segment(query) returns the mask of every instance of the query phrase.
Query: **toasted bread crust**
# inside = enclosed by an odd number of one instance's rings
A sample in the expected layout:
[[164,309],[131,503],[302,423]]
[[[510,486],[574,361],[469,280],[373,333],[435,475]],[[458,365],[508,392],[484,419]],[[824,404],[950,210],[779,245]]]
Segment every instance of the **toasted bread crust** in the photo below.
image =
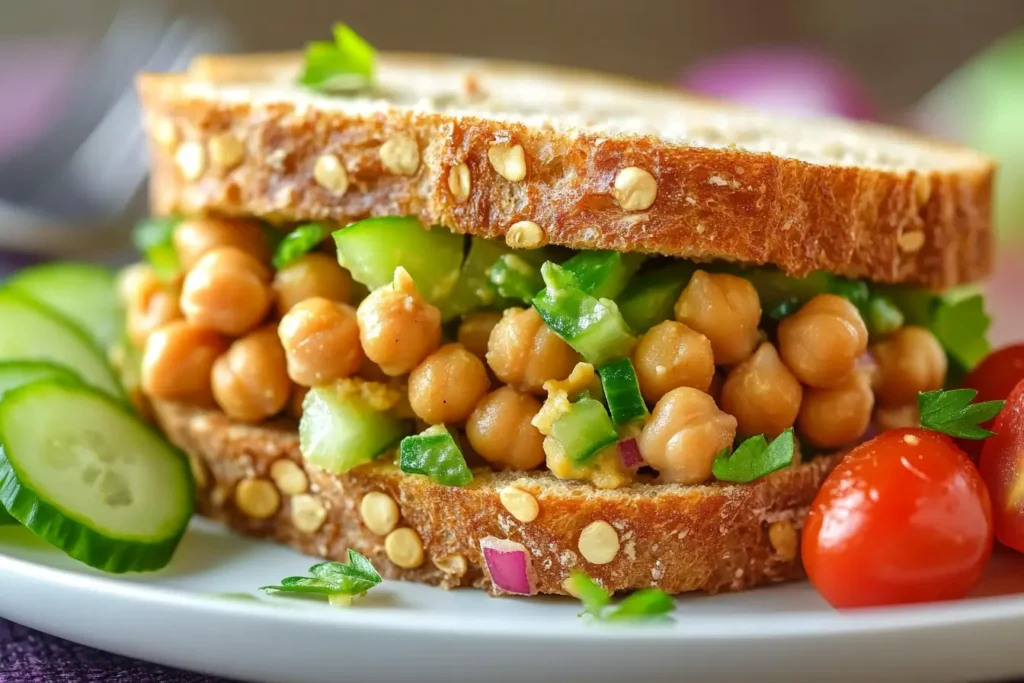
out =
[[[259,217],[274,221],[331,220],[344,223],[372,215],[413,214],[463,233],[500,239],[515,222],[529,219],[543,228],[550,243],[572,247],[640,251],[705,260],[719,258],[754,264],[773,264],[796,276],[823,269],[842,275],[892,283],[916,283],[939,289],[983,278],[990,270],[990,208],[993,165],[975,160],[957,169],[912,171],[818,164],[734,148],[693,147],[649,136],[593,134],[476,117],[399,108],[361,114],[280,100],[254,102],[189,95],[184,75],[143,74],[138,84],[150,133],[152,209],[159,214],[207,213]],[[657,198],[648,210],[624,211],[611,194],[617,172],[631,165],[647,169],[657,181]],[[197,143],[207,150],[212,139],[226,133],[243,144],[240,157],[219,168],[212,153],[204,154],[202,168],[184,172],[174,158],[183,143]],[[383,144],[401,134],[413,137],[420,151],[420,164],[413,175],[398,175],[385,167],[378,155]],[[499,175],[488,161],[488,150],[496,141],[524,147],[526,178],[515,183]],[[349,185],[345,194],[336,194],[316,183],[312,169],[323,154],[337,155],[347,170]],[[450,169],[465,163],[471,180],[468,198],[460,202],[448,185]],[[273,66],[266,59],[251,63],[251,70],[262,74]],[[245,70],[245,61],[233,60],[232,77]],[[153,134],[161,126],[173,126],[175,136]]]
[[[803,576],[796,544],[777,551],[769,537],[770,524],[778,522],[798,532],[818,487],[841,456],[827,456],[774,474],[752,485],[715,484],[702,486],[642,485],[602,492],[585,483],[561,481],[546,473],[498,473],[480,470],[471,484],[463,488],[435,485],[423,476],[405,474],[389,463],[365,466],[338,477],[303,462],[292,422],[258,426],[233,424],[221,413],[158,402],[154,404],[157,421],[172,441],[188,453],[197,472],[199,512],[243,533],[285,543],[307,554],[342,561],[351,547],[370,558],[383,576],[450,587],[470,586],[497,592],[483,563],[479,539],[490,536],[517,541],[530,549],[538,593],[566,594],[563,582],[577,566],[612,591],[656,586],[668,592],[737,590]],[[269,479],[272,463],[285,458],[304,468],[310,484],[307,493],[326,508],[326,519],[316,532],[302,531],[292,521],[293,496],[282,494],[280,507],[269,519],[254,519],[241,510],[234,495],[240,482],[255,478]],[[370,491],[386,492],[398,505],[401,515],[398,527],[412,527],[423,541],[425,559],[420,567],[402,569],[387,558],[383,537],[374,533],[360,520],[360,500]],[[588,563],[579,550],[580,533],[589,523],[605,520],[618,532],[620,551],[606,564]],[[533,494],[539,503],[539,515],[529,523],[518,522],[502,505],[498,491],[511,484]],[[454,562],[443,559],[460,554],[466,561],[464,574]]]

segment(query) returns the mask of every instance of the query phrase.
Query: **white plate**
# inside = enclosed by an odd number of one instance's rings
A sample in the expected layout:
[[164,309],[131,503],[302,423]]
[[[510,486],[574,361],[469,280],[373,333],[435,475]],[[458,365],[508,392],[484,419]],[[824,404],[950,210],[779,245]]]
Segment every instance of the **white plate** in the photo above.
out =
[[[477,591],[454,591],[387,581],[350,609],[336,609],[319,602],[258,596],[257,587],[306,570],[313,561],[283,548],[239,538],[200,520],[192,526],[171,568],[155,575],[114,578],[96,573],[53,551],[21,528],[0,527],[0,615],[55,635],[113,652],[178,667],[252,681],[583,681],[736,680],[742,676],[761,681],[909,680],[954,681],[993,679],[1024,674],[1024,595],[1011,595],[1024,588],[1024,557],[997,557],[978,597],[953,603],[842,614],[829,609],[804,582],[729,595],[681,597],[671,624],[617,629],[579,619],[579,604],[567,599],[492,599]],[[224,593],[245,593],[257,600],[227,597]]]

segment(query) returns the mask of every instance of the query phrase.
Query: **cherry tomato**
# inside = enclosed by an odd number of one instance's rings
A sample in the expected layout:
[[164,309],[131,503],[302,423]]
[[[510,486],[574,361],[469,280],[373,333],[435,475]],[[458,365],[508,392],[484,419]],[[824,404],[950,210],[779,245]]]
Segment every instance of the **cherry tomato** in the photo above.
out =
[[[1002,348],[991,353],[964,379],[963,386],[979,391],[975,403],[993,400],[1005,400],[1014,388],[1024,377],[1024,344],[1017,344]],[[958,439],[956,443],[970,456],[977,461],[985,441]],[[980,426],[991,428],[991,422]]]
[[1008,396],[1006,405],[996,418],[991,428],[996,433],[984,441],[979,464],[982,475],[990,491],[994,512],[994,526],[996,538],[1004,544],[1024,553],[1024,381],[1020,381]]
[[991,504],[983,481],[974,465],[948,436],[919,428],[892,429],[853,449],[824,482],[810,509],[802,535],[802,559],[811,582],[830,604],[838,608],[900,604],[962,598],[975,586],[989,558],[993,544]]

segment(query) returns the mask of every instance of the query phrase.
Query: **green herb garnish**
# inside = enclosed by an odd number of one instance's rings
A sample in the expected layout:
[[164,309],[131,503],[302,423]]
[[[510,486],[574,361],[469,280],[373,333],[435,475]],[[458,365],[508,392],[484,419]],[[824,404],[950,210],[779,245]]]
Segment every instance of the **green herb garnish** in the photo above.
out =
[[135,248],[145,256],[146,260],[162,280],[169,280],[179,273],[181,269],[180,263],[173,242],[174,232],[179,222],[179,218],[165,217],[147,218],[137,223],[133,231],[132,237]]
[[340,23],[333,26],[334,42],[314,41],[307,46],[304,69],[299,79],[299,83],[312,89],[323,92],[349,92],[364,89],[372,82],[376,58],[375,52],[372,46],[346,25]]
[[273,263],[276,269],[281,269],[298,259],[312,250],[324,240],[331,231],[328,227],[320,223],[308,223],[299,226],[290,232],[277,244],[273,259]]
[[399,462],[402,472],[427,475],[435,483],[450,486],[465,486],[472,480],[473,476],[457,443],[444,425],[433,425],[418,435],[406,437],[401,441],[399,451]]
[[979,426],[994,418],[1001,410],[1006,401],[999,400],[989,401],[975,404],[971,403],[977,395],[977,390],[965,389],[941,390],[918,393],[918,404],[920,412],[920,423],[922,427],[955,437],[976,440],[986,439],[994,433],[989,430]]
[[331,604],[337,606],[347,606],[355,597],[364,595],[368,590],[381,583],[382,579],[369,560],[354,550],[348,549],[348,564],[337,562],[325,562],[314,565],[309,570],[311,577],[288,577],[282,580],[280,585],[272,586],[262,586],[260,590],[276,593],[321,596],[327,596]]
[[713,474],[718,480],[744,483],[748,483],[788,466],[792,463],[795,451],[795,442],[793,428],[784,431],[769,444],[762,434],[747,439],[730,455],[730,449],[726,448],[715,457],[712,468]]
[[582,571],[574,570],[570,576],[570,583],[584,607],[585,613],[600,621],[613,622],[639,621],[664,617],[675,609],[675,601],[661,589],[649,588],[635,592],[610,609],[611,595]]

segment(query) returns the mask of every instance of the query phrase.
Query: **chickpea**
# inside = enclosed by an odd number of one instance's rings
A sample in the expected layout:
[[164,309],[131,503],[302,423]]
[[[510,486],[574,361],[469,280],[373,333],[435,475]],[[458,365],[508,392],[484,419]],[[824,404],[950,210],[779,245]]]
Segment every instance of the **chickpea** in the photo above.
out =
[[234,342],[225,354],[214,363],[212,371],[212,387],[214,398],[226,415],[233,419],[246,422],[258,422],[278,413],[287,405],[292,386],[287,373],[285,355],[275,329],[271,326],[262,328]]
[[211,374],[214,363],[228,348],[228,341],[213,330],[180,319],[163,326],[153,332],[147,341],[142,361],[141,382],[144,393],[154,398],[205,406],[214,405],[211,383]]
[[640,340],[633,352],[633,361],[642,395],[648,403],[655,403],[670,390],[683,386],[690,387],[707,392],[715,372],[714,358],[711,343],[705,336],[676,321],[665,321],[649,329]]
[[256,327],[267,314],[271,303],[271,292],[268,284],[269,276],[268,270],[251,256],[234,247],[222,247],[206,253],[186,276],[183,285],[180,304],[186,320],[218,331],[230,336],[238,336]]
[[301,419],[303,412],[303,403],[311,388],[293,384],[291,390],[291,395],[288,406],[288,411],[291,416],[297,419]]
[[708,338],[714,353],[715,363],[721,365],[731,365],[741,361],[753,353],[759,339],[758,327],[761,317],[761,308],[759,298],[752,284],[743,278],[726,274],[712,274],[699,270],[694,273],[675,305],[675,318]]
[[288,376],[297,384],[309,387],[322,385],[350,376],[358,371],[364,359],[364,355],[359,343],[359,330],[354,309],[348,305],[321,298],[312,298],[295,305],[281,320],[278,327],[278,335],[285,352]]
[[844,298],[829,294],[823,294],[815,297],[802,306],[800,310],[782,321],[778,328],[778,341],[780,354],[786,364],[802,383],[815,388],[830,388],[845,384],[856,367],[860,356],[866,350],[868,335],[863,319],[855,306]]
[[722,389],[724,384],[724,374],[720,371],[716,371],[706,392],[715,400],[717,404],[721,402]]
[[719,410],[713,399],[707,394],[691,387],[680,387],[665,394],[658,402],[637,441],[644,460],[658,471],[662,481],[679,483],[688,485],[702,483],[711,477],[712,463],[717,454],[732,444],[736,434],[737,423],[735,418]]
[[919,425],[920,415],[919,406],[915,403],[894,407],[884,407],[880,406],[875,409],[874,420],[877,426],[880,431],[910,427],[915,427]]
[[234,247],[250,255],[263,265],[269,263],[269,246],[262,228],[254,221],[235,219],[223,219],[207,217],[183,219],[174,229],[173,242],[182,267],[186,272],[195,267],[202,257],[209,252],[222,247]]
[[812,445],[821,448],[837,448],[854,443],[864,435],[870,422],[874,403],[874,396],[870,387],[870,378],[863,372],[855,372],[848,375],[844,383],[836,387],[825,389],[808,388],[805,392],[797,422],[798,432]]
[[417,416],[431,425],[444,423],[455,424],[464,422],[489,389],[489,379],[483,362],[459,343],[444,345],[428,357],[413,370],[409,376],[408,393],[410,405]]
[[469,351],[481,359],[485,361],[490,336],[494,328],[502,318],[502,314],[498,312],[482,312],[469,314],[463,317],[457,332],[457,340]]
[[739,433],[747,436],[763,434],[767,437],[774,437],[795,423],[800,408],[803,392],[800,383],[782,362],[774,346],[764,341],[752,356],[733,368],[723,384],[721,398],[722,409],[736,418]]
[[441,344],[441,315],[439,310],[422,299],[412,279],[404,268],[397,267],[392,287],[380,287],[369,294],[359,305],[357,313],[361,341],[366,355],[369,359],[378,364],[387,376],[398,376],[408,373]]
[[275,295],[278,314],[283,317],[295,304],[306,299],[319,297],[344,303],[348,303],[351,286],[351,278],[348,272],[339,265],[335,259],[328,255],[320,253],[309,253],[282,268],[275,273],[272,284]]
[[541,404],[534,396],[518,392],[507,385],[486,395],[471,413],[466,425],[466,435],[474,451],[492,465],[500,469],[529,470],[540,466],[545,460],[543,445],[544,437],[531,421],[541,408]]
[[505,310],[501,319],[493,329],[489,338],[486,357],[487,363],[500,380],[521,391],[539,394],[543,393],[543,382],[550,380],[562,380],[569,376],[579,359],[578,354],[544,323],[536,309],[512,308]]
[[943,387],[947,370],[947,357],[940,343],[929,330],[918,326],[905,326],[889,338],[873,347],[872,352],[876,359],[879,367],[880,380],[877,392],[879,401],[883,406],[892,407],[916,402],[918,392],[939,390]]
[[129,339],[136,348],[144,348],[148,338],[154,330],[182,317],[178,302],[178,293],[175,287],[161,282],[152,269],[147,266],[127,271],[119,283],[126,310],[126,331]]

